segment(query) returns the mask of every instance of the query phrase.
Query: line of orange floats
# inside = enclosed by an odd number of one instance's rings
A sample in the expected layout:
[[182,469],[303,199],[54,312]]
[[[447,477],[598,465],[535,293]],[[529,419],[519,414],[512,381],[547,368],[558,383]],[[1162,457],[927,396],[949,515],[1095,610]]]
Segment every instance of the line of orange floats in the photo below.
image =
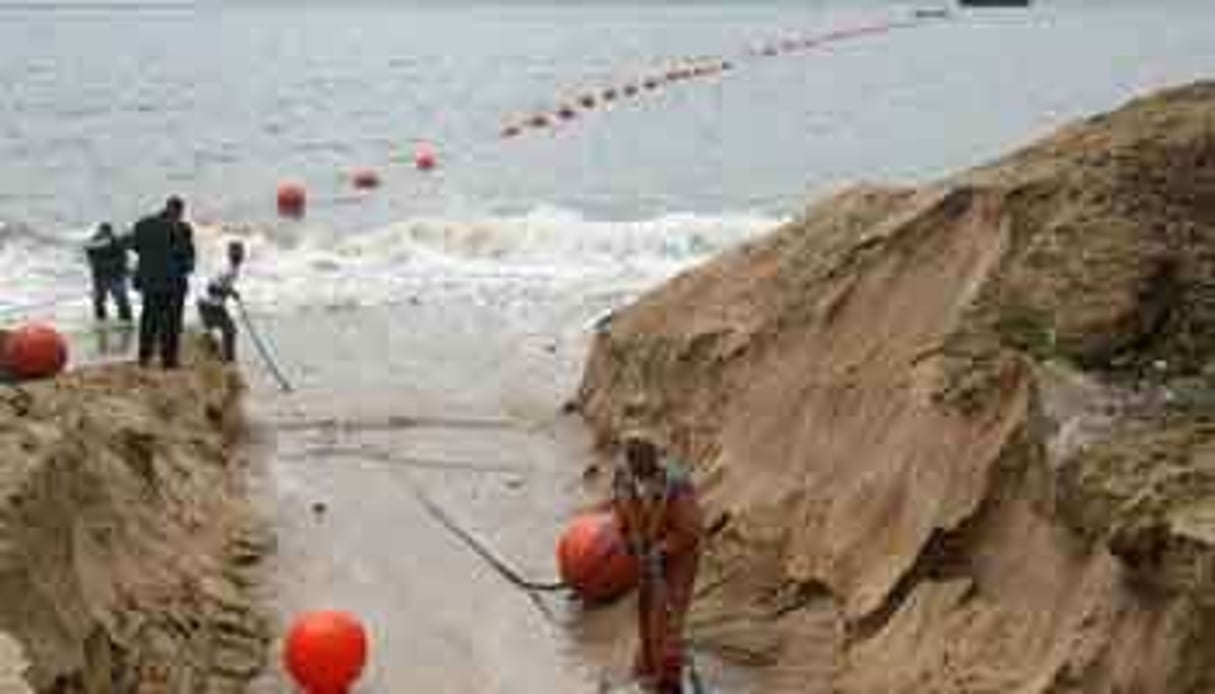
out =
[[[591,111],[618,101],[634,98],[667,85],[714,77],[733,70],[736,65],[735,61],[717,57],[694,59],[661,72],[615,85],[592,89],[578,90],[578,97],[561,101],[552,111],[538,112],[503,126],[500,132],[501,139],[520,137],[526,130],[541,130],[576,119],[581,111]],[[894,29],[914,26],[921,21],[872,23],[815,36],[787,39],[763,45],[746,53],[745,58],[769,58],[806,51],[833,42],[889,32]]]
[[580,111],[591,111],[601,106],[607,106],[619,100],[631,99],[656,90],[665,85],[717,76],[734,69],[735,65],[731,60],[713,58],[697,60],[673,67],[661,73],[598,89],[583,90],[573,99],[562,102],[552,111],[533,114],[520,122],[506,124],[500,133],[503,138],[511,138],[522,134],[525,129],[542,129],[563,121],[574,120]]
[[[519,137],[527,130],[541,130],[576,119],[581,111],[592,111],[619,101],[630,100],[668,85],[716,77],[735,69],[736,62],[729,59],[713,57],[687,60],[663,71],[616,85],[580,90],[576,97],[562,101],[553,111],[535,113],[520,121],[508,123],[501,129],[500,136],[504,139]],[[889,22],[853,27],[815,36],[786,39],[762,45],[746,52],[744,59],[769,58],[803,52],[834,42],[883,33],[924,23],[918,19],[914,21]],[[285,181],[278,186],[276,199],[279,216],[298,219],[305,215],[308,199],[307,189],[301,182]],[[363,167],[352,170],[347,177],[350,184],[357,191],[373,191],[383,183],[377,170]],[[438,167],[438,155],[430,144],[422,144],[415,149],[413,160],[415,168],[420,171],[431,171]]]
[[[286,218],[299,219],[305,217],[308,199],[307,189],[303,183],[296,181],[284,181],[279,184],[276,193],[276,204],[279,215]],[[347,178],[350,185],[357,191],[371,191],[381,186],[382,180],[379,174],[374,168],[360,167],[350,171]],[[413,157],[414,167],[420,171],[432,171],[438,167],[438,154],[430,144],[422,144],[416,148]]]

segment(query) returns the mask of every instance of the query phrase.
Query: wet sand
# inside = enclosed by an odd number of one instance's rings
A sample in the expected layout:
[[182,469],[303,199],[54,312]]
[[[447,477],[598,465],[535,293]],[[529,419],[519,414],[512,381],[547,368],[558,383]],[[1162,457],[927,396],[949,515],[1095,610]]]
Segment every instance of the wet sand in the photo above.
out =
[[[579,420],[559,414],[564,396],[572,391],[585,345],[579,325],[601,307],[556,302],[540,313],[489,303],[463,292],[451,292],[383,308],[310,313],[259,324],[299,392],[280,396],[260,374],[249,344],[243,357],[254,384],[253,412],[263,434],[260,444],[267,462],[262,488],[278,527],[279,550],[268,590],[282,624],[299,611],[326,608],[348,609],[365,619],[372,638],[371,662],[359,692],[597,692],[604,670],[620,672],[629,658],[630,605],[624,603],[584,619],[562,593],[543,595],[542,607],[503,579],[428,513],[416,494],[418,490],[530,579],[555,580],[554,544],[558,531],[580,502],[580,473],[592,454]],[[284,691],[281,673],[261,681],[256,691]]]

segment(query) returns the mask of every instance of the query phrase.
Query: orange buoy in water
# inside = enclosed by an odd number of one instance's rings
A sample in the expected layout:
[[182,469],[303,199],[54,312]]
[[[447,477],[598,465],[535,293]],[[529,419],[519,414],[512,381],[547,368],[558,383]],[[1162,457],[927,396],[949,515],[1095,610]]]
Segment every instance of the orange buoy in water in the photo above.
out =
[[56,375],[62,371],[68,360],[68,350],[66,342],[60,333],[48,325],[30,324],[20,327],[6,336],[3,343],[3,357],[2,362],[5,370],[20,379],[44,378]]
[[289,674],[307,694],[347,694],[351,686],[361,675],[367,661],[368,641],[365,629],[356,618],[347,613],[338,611],[318,611],[304,614],[297,618],[290,628],[284,644],[284,664]]
[[277,192],[277,206],[279,214],[284,217],[299,218],[304,216],[307,204],[307,193],[303,185],[291,182],[279,184]]
[[637,584],[639,573],[638,560],[629,553],[614,514],[606,512],[582,514],[574,519],[561,537],[558,546],[558,565],[561,579],[584,600],[590,602],[603,602],[619,597],[630,590]]
[[381,180],[378,173],[374,170],[369,168],[361,168],[353,171],[351,175],[351,181],[354,188],[361,190],[369,190],[379,187]]
[[437,155],[429,145],[421,145],[416,149],[414,159],[415,166],[418,170],[427,171],[434,169],[437,165]]

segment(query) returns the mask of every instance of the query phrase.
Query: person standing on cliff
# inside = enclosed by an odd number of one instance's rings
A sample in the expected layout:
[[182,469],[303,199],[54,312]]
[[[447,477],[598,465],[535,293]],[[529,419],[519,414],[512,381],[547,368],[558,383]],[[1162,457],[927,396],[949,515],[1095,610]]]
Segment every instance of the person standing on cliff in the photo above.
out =
[[159,351],[162,366],[167,369],[178,368],[180,361],[179,354],[183,315],[190,277],[194,270],[195,256],[192,227],[184,219],[185,205],[181,198],[174,196],[168,199],[163,210],[140,220],[134,227],[132,246],[139,260],[135,277],[135,287],[143,296],[139,330],[139,362],[141,366],[150,366],[155,351]]
[[129,273],[128,262],[128,251],[126,241],[116,236],[110,223],[102,222],[84,247],[91,272],[94,315],[96,320],[103,321],[107,319],[107,300],[112,297],[117,307],[119,320],[126,324],[132,322],[132,312],[127,290]]
[[683,641],[683,627],[691,603],[704,537],[703,513],[689,475],[685,468],[671,459],[663,459],[657,446],[645,436],[630,433],[623,442],[625,465],[619,468],[613,481],[613,509],[630,549],[641,564],[638,623],[640,641],[633,672],[644,688],[657,694],[683,694],[682,682],[686,659]]

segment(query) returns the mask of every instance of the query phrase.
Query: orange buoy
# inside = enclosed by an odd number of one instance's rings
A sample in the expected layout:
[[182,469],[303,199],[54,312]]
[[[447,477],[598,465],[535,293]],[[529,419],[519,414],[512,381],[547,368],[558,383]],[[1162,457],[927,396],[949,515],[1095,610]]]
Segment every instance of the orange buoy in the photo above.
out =
[[638,560],[629,553],[614,514],[607,512],[581,514],[572,521],[560,539],[558,547],[558,567],[562,580],[584,600],[590,602],[603,602],[619,597],[637,585],[639,574]]
[[367,661],[368,641],[365,629],[353,615],[338,611],[318,611],[304,614],[297,618],[290,628],[284,644],[284,664],[289,674],[307,694],[347,694],[351,686],[361,675]]
[[277,206],[279,214],[284,217],[299,218],[304,216],[307,204],[307,195],[306,190],[302,184],[287,182],[279,185],[277,192]]
[[3,357],[2,362],[5,370],[20,379],[31,379],[44,378],[56,375],[62,371],[68,360],[68,350],[66,342],[60,333],[48,325],[36,324],[23,325],[7,335],[3,342]]
[[434,169],[437,165],[437,155],[429,145],[421,145],[415,150],[414,160],[415,166],[418,170],[427,171]]
[[561,105],[557,111],[557,116],[563,120],[569,120],[576,117],[576,112],[571,106],[565,105]]
[[368,190],[376,188],[380,185],[381,181],[379,175],[375,170],[368,168],[361,168],[355,170],[351,175],[351,181],[354,188],[361,190]]

